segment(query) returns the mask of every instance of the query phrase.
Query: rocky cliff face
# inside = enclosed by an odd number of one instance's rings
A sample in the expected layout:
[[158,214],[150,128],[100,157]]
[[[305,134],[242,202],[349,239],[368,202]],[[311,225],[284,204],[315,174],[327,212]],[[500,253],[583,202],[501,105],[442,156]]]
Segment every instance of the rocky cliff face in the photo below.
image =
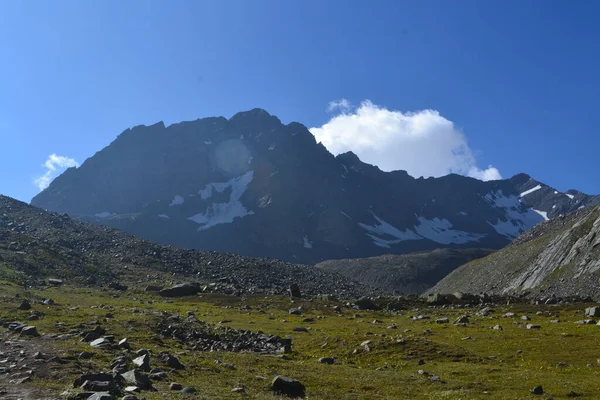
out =
[[457,291],[476,293],[483,292],[499,294],[539,294],[563,296],[576,294],[600,298],[600,287],[598,283],[600,276],[600,207],[593,209],[583,209],[565,217],[560,217],[537,226],[531,231],[524,234],[507,247],[489,256],[469,263],[457,269],[437,284],[430,292],[451,293]]
[[428,250],[440,247],[461,248],[501,248],[522,232],[545,220],[598,202],[599,198],[576,192],[561,193],[523,174],[502,181],[484,182],[457,175],[417,180],[403,171],[385,172],[362,162],[352,152],[333,157],[300,123],[283,124],[264,110],[256,109],[229,118],[207,118],[167,126],[161,123],[127,129],[112,143],[76,168],[69,169],[31,201],[33,205],[121,229],[157,242],[191,248],[231,252],[247,255],[273,257],[296,262],[313,263],[328,259],[354,258]]

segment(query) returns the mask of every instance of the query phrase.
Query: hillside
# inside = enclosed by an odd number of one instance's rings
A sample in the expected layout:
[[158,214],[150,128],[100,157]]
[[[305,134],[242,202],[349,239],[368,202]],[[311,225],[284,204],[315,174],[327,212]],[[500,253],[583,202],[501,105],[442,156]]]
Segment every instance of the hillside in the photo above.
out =
[[599,273],[600,265],[600,207],[588,210],[583,209],[575,213],[546,222],[523,234],[507,247],[484,258],[473,261],[455,270],[428,292],[449,293],[460,291],[472,293],[509,294],[538,294],[562,296],[577,294],[600,299]]
[[402,255],[388,255],[359,259],[330,260],[317,264],[316,267],[329,271],[336,272],[355,280],[391,292],[403,294],[419,294],[430,288],[455,269],[471,260],[487,256],[494,251],[486,249],[437,249],[432,251],[413,253]]
[[119,229],[155,242],[182,247],[281,259],[289,262],[311,264],[330,259],[348,259],[431,250],[438,248],[502,248],[522,232],[545,220],[598,203],[600,198],[572,190],[563,193],[523,173],[509,179],[485,182],[453,174],[438,178],[415,178],[402,171],[385,172],[361,161],[353,152],[334,156],[300,123],[285,124],[260,108],[236,114],[228,119],[221,117],[205,118],[166,126],[162,123],[128,129],[77,168],[69,168],[31,201],[35,206]]
[[211,291],[230,293],[245,293],[286,294],[291,283],[296,283],[306,295],[329,294],[348,298],[359,297],[373,292],[369,288],[336,274],[323,271],[310,266],[289,264],[278,260],[243,257],[232,254],[186,250],[160,245],[143,240],[109,227],[74,220],[65,215],[47,212],[10,198],[0,195],[0,279],[15,281],[30,285],[42,282],[48,278],[61,278],[74,282],[104,285],[114,281],[124,281],[160,285],[192,281],[208,285],[212,283]]

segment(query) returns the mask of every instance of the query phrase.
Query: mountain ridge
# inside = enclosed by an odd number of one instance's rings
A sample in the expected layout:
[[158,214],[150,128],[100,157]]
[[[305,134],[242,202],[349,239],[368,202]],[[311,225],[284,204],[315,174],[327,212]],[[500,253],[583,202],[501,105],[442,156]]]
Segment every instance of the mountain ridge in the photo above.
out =
[[159,123],[124,130],[113,142],[78,167],[69,169],[32,200],[33,205],[93,222],[109,225],[156,242],[184,247],[277,258],[292,262],[315,263],[328,259],[357,258],[431,250],[438,247],[461,248],[475,247],[499,249],[527,229],[544,220],[600,201],[599,197],[582,194],[563,194],[522,173],[506,180],[484,182],[454,174],[436,178],[414,178],[405,171],[383,172],[378,167],[362,162],[352,151],[334,157],[300,122],[284,123],[260,108],[234,114],[231,118],[212,117],[166,125]]

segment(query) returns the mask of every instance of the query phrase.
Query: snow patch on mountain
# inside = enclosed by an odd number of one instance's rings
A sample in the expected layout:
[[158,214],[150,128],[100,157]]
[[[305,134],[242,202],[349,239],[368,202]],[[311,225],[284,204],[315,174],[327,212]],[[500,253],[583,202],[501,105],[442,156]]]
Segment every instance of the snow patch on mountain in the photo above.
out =
[[415,226],[415,230],[420,236],[441,244],[448,244],[452,243],[457,244],[462,244],[474,241],[478,241],[487,235],[483,234],[471,233],[453,229],[452,223],[446,219],[442,218],[442,219],[436,217],[430,220],[421,216],[418,217],[419,225]]
[[307,236],[304,236],[303,239],[303,246],[308,249],[312,249],[313,245],[311,241],[310,242]]
[[96,213],[95,216],[99,218],[108,218],[112,216],[113,214],[113,213],[106,211],[104,212]]
[[[371,232],[366,234],[372,239],[374,244],[380,247],[389,248],[391,244],[397,244],[409,240],[422,240],[422,238],[409,229],[402,231],[383,220],[376,215],[372,213],[372,215],[377,222],[373,225],[368,225],[360,222],[358,225],[369,232]],[[385,239],[385,237],[390,237],[394,239]]]
[[175,195],[173,199],[169,206],[174,206],[181,205],[184,203],[184,199],[182,196],[178,195]]
[[574,199],[574,195],[566,193],[565,192],[565,196],[569,197],[571,200]]
[[240,200],[242,196],[245,192],[254,175],[254,171],[250,171],[238,177],[222,183],[211,183],[204,189],[200,191],[201,197],[206,200],[211,197],[213,188],[218,192],[222,192],[227,188],[231,188],[231,194],[228,202],[224,203],[213,203],[203,213],[199,213],[187,218],[190,220],[201,225],[197,230],[202,231],[220,224],[231,223],[236,219],[255,214],[252,210],[247,210]]
[[542,188],[542,186],[538,184],[538,185],[533,188],[530,189],[523,192],[519,195],[519,197],[523,197],[536,191]]
[[[500,217],[496,223],[487,221],[498,233],[510,239],[517,237],[524,231],[528,230],[540,222],[544,221],[544,217],[531,209],[524,209],[518,197],[513,195],[507,196],[500,190],[486,194],[482,197],[504,212],[504,220]],[[519,196],[522,197],[523,193]]]
[[167,219],[171,218],[168,215],[164,214],[158,214],[156,215],[160,218]]
[[538,210],[532,208],[533,211],[537,213],[543,217],[545,221],[548,221],[549,219],[547,215],[547,212]]

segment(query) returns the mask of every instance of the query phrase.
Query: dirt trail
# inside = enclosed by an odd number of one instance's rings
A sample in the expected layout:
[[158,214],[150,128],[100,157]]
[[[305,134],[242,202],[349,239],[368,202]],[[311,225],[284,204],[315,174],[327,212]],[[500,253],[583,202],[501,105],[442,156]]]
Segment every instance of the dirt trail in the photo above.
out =
[[13,333],[0,329],[0,400],[56,400],[60,398],[54,393],[45,393],[38,388],[32,387],[36,380],[53,378],[52,357],[57,356],[51,346],[50,340],[39,337],[24,339]]

